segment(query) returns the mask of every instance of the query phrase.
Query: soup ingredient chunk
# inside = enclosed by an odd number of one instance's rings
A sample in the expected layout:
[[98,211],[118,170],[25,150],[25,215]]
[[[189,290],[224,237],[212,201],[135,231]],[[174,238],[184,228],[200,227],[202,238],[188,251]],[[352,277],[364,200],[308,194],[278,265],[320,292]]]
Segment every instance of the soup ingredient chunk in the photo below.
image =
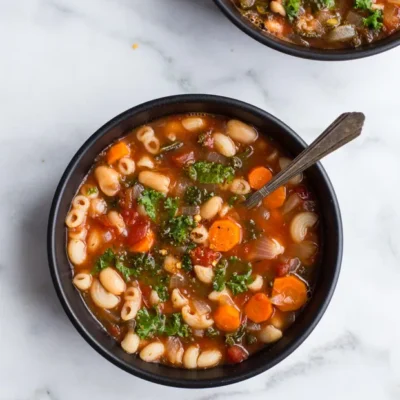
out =
[[273,311],[273,307],[268,297],[263,293],[258,293],[254,295],[247,303],[245,307],[245,313],[249,319],[256,323],[260,323],[268,320],[272,315]]
[[214,222],[211,227],[209,231],[209,235],[210,245],[211,249],[218,251],[225,252],[230,250],[238,244],[239,244],[242,238],[242,230],[240,225],[235,222],[228,219],[222,219]]
[[274,304],[282,311],[294,311],[299,309],[306,303],[307,299],[307,287],[303,281],[296,277],[292,275],[284,277],[275,279],[272,292],[272,300]]

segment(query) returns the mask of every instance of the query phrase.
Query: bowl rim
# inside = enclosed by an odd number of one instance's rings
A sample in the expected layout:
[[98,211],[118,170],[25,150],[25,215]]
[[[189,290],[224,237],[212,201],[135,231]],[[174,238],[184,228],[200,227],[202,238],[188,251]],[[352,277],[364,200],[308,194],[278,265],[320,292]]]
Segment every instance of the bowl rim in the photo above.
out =
[[55,244],[56,218],[63,195],[71,176],[79,166],[80,158],[98,140],[111,129],[133,115],[165,105],[203,102],[209,104],[220,104],[229,105],[241,108],[250,113],[271,121],[277,125],[299,142],[302,146],[306,146],[305,142],[290,128],[277,118],[265,111],[250,104],[234,99],[222,96],[203,94],[186,94],[164,97],[149,101],[126,110],[105,124],[89,137],[79,149],[69,163],[60,180],[55,192],[50,211],[47,232],[47,250],[49,267],[52,280],[58,297],[66,314],[76,329],[89,345],[106,359],[118,367],[135,376],[155,383],[173,387],[186,388],[207,388],[223,386],[239,382],[255,376],[273,367],[284,359],[297,349],[316,327],[326,310],[330,302],[336,286],[340,272],[343,252],[343,229],[339,205],[332,185],[324,169],[320,163],[315,164],[318,172],[325,183],[327,191],[331,200],[330,204],[337,227],[337,250],[336,259],[333,263],[334,272],[333,277],[325,294],[324,298],[311,322],[297,338],[278,355],[273,360],[267,360],[262,366],[249,370],[241,375],[224,378],[212,378],[205,380],[187,379],[181,378],[177,379],[164,376],[145,371],[132,365],[127,365],[95,339],[85,327],[73,309],[72,305],[67,300],[61,283],[63,279],[57,266]]
[[245,19],[236,11],[225,2],[228,0],[213,0],[218,7],[232,23],[245,33],[262,44],[285,54],[301,58],[320,61],[346,61],[364,58],[379,54],[400,45],[400,38],[395,38],[391,35],[381,40],[374,42],[367,46],[361,46],[357,48],[340,49],[336,50],[332,49],[321,49],[310,47],[309,48],[297,45],[277,39],[272,36],[263,33],[255,27],[252,27],[250,22],[246,23]]

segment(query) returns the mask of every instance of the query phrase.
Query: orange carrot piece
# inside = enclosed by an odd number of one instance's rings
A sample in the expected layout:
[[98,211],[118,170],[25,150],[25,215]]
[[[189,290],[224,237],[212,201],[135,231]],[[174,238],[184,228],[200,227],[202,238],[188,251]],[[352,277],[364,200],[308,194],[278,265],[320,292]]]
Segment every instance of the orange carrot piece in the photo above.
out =
[[124,157],[129,155],[130,154],[130,150],[128,146],[123,142],[119,142],[111,147],[108,151],[107,154],[107,163],[110,165],[114,164],[115,162]]
[[263,322],[267,320],[272,316],[273,312],[273,307],[268,297],[263,293],[257,293],[249,300],[245,307],[245,312],[248,318],[254,322],[259,323]]
[[249,183],[251,187],[252,188],[256,190],[260,189],[262,187],[272,178],[272,174],[269,169],[266,168],[262,166],[261,166],[253,168],[249,173],[248,176]]
[[284,204],[286,197],[286,188],[285,186],[281,186],[270,194],[264,198],[263,203],[266,208],[271,209],[275,209],[280,207]]
[[294,311],[299,309],[306,303],[307,299],[307,287],[305,283],[301,280],[293,275],[283,277],[275,279],[272,291],[272,300],[274,304],[282,311]]
[[223,252],[231,250],[234,247],[241,242],[242,236],[242,230],[241,226],[237,223],[229,219],[225,219],[221,220],[218,220],[213,223],[209,230],[209,234],[210,248],[213,250]]
[[240,326],[240,313],[235,307],[231,305],[226,304],[218,307],[214,313],[214,320],[216,325],[218,329],[229,332],[237,330]]
[[138,242],[129,248],[131,252],[147,252],[153,247],[155,240],[155,236],[152,230],[149,230],[145,237]]

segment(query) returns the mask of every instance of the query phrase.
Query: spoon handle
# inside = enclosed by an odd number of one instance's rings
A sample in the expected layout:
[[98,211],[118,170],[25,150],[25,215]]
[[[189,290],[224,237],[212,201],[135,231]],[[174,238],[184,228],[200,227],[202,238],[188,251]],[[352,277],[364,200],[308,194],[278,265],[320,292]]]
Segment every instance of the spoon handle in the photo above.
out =
[[365,118],[364,113],[354,112],[342,114],[310,145],[301,153],[284,169],[277,174],[265,185],[259,190],[253,194],[246,200],[245,205],[248,209],[255,206],[266,196],[289,181],[290,179],[299,174],[324,157],[334,151],[346,144],[360,135]]

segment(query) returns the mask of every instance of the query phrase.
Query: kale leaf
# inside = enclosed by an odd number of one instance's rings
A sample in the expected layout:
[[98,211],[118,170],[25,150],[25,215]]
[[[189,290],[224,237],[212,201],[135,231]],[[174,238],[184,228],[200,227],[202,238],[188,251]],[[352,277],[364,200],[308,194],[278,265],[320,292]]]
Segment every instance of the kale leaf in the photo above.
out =
[[383,24],[383,15],[381,10],[375,10],[371,15],[363,19],[364,26],[365,26],[370,29],[375,30],[379,30],[382,28]]
[[175,246],[180,246],[185,244],[189,242],[191,228],[194,228],[195,224],[192,216],[181,215],[177,217],[172,218],[164,222],[161,232],[161,236],[171,244]]
[[228,264],[228,262],[224,259],[222,259],[215,269],[215,274],[213,282],[213,289],[220,292],[220,291],[224,290],[226,282],[226,271]]
[[168,216],[169,218],[173,218],[176,214],[179,206],[179,198],[177,197],[174,198],[170,197],[166,199],[164,203],[164,209],[168,212]]
[[254,280],[251,275],[252,274],[252,270],[250,267],[247,272],[244,274],[239,274],[236,272],[233,273],[229,280],[226,284],[231,291],[234,296],[241,293],[246,292],[248,289],[247,285],[251,284]]
[[204,202],[206,201],[213,196],[214,196],[214,192],[209,192],[205,189],[201,189],[195,186],[189,186],[186,190],[184,196],[184,202],[190,205],[200,205]]
[[156,214],[158,205],[161,199],[165,197],[165,195],[152,189],[145,189],[141,194],[141,195],[138,200],[138,203],[144,206],[146,212],[150,218],[154,221],[156,220]]
[[298,15],[300,8],[300,0],[287,0],[284,2],[284,6],[288,19],[291,21],[293,21]]
[[219,163],[204,161],[199,161],[189,166],[187,170],[188,174],[191,179],[200,183],[209,184],[221,184],[232,181],[235,173],[234,169],[230,166],[225,166]]

